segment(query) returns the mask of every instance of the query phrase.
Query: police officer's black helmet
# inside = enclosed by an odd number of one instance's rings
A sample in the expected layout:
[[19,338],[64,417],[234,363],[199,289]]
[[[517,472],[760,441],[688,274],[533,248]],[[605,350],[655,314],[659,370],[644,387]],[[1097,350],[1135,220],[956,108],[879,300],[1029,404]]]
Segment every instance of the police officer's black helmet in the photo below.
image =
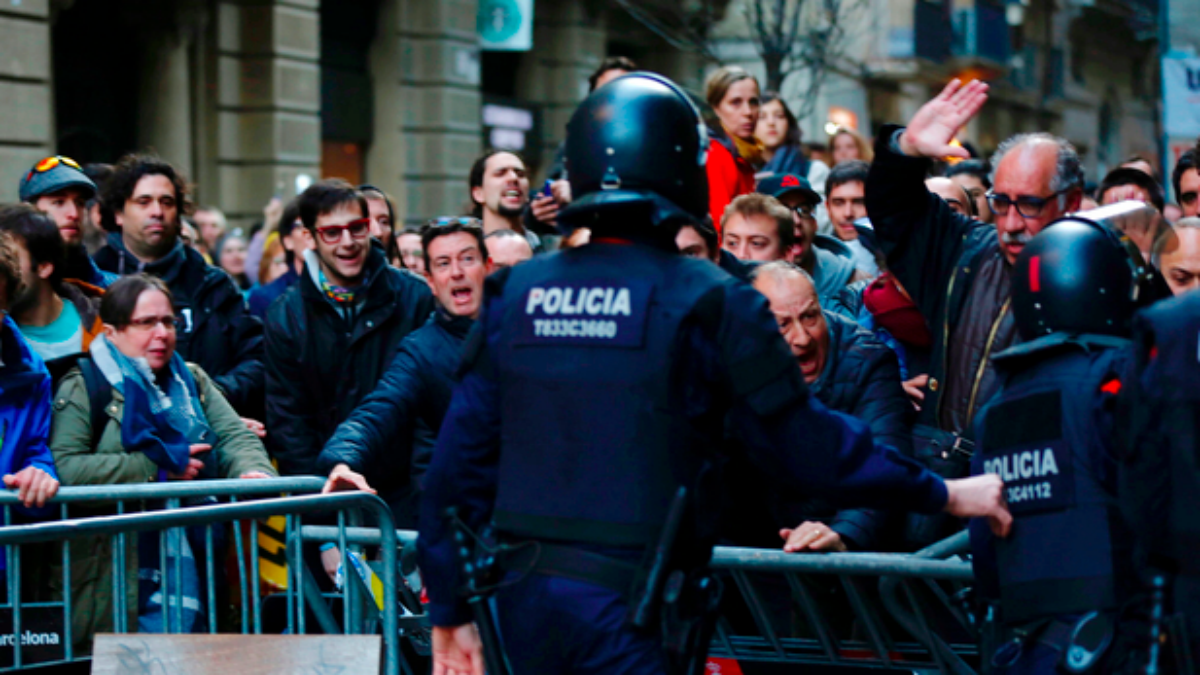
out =
[[1101,224],[1078,217],[1068,217],[1050,224],[1027,244],[1017,258],[1013,271],[1012,298],[1014,316],[1020,336],[1027,341],[1053,333],[1106,335],[1124,337],[1129,335],[1132,316],[1138,308],[1145,284],[1145,270],[1135,249],[1115,231]]
[[646,209],[654,226],[691,221],[703,223],[709,210],[706,168],[708,145],[707,132],[697,107],[680,87],[668,79],[652,73],[637,72],[619,77],[593,92],[577,108],[567,126],[565,162],[573,198],[571,205],[560,214],[559,224],[566,229],[582,226],[595,228],[618,224],[623,218],[603,219],[602,215],[638,207]]

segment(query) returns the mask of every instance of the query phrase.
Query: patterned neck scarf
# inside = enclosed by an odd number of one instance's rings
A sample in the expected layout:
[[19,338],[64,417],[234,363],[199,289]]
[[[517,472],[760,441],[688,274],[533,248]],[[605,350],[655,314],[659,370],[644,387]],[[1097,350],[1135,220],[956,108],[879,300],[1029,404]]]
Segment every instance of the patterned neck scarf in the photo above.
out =
[[354,305],[356,301],[356,294],[360,287],[352,288],[347,288],[334,285],[330,283],[322,270],[318,268],[320,287],[323,293],[336,304],[341,305]]

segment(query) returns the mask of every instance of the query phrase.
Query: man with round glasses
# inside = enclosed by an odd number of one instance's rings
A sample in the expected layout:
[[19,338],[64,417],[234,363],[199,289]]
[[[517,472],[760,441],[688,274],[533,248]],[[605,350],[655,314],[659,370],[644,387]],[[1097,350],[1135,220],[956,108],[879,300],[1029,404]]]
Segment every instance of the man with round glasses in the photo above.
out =
[[[371,243],[368,205],[363,193],[341,179],[317,181],[296,198],[301,223],[311,233],[314,247],[304,252],[305,262],[302,278],[268,308],[266,322],[267,381],[266,424],[272,448],[282,475],[321,475],[316,466],[319,453],[338,427],[374,388],[391,362],[402,339],[427,322],[435,306],[427,283],[415,274],[389,266],[382,248]],[[331,551],[324,554],[327,569],[337,566]]]
[[928,322],[934,336],[928,389],[916,432],[918,448],[926,447],[939,456],[961,457],[963,470],[972,450],[972,419],[999,387],[990,357],[1017,342],[1010,301],[1010,276],[1013,263],[1028,241],[1048,224],[1080,206],[1084,176],[1077,152],[1066,140],[1044,133],[1019,134],[1002,142],[992,158],[992,187],[986,198],[994,219],[994,228],[953,211],[945,201],[930,192],[923,182],[933,158],[967,157],[968,152],[951,142],[987,101],[987,85],[977,81],[965,84],[955,80],[917,111],[907,127],[884,126],[876,143],[876,157],[866,183],[867,210],[892,273],[901,281]]

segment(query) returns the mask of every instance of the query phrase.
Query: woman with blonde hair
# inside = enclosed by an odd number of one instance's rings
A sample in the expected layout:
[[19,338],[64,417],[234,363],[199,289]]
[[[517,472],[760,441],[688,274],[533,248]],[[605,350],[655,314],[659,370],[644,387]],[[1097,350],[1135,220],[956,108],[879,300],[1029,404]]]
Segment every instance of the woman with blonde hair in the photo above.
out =
[[710,212],[714,226],[719,229],[720,219],[726,207],[735,197],[753,192],[755,187],[754,175],[757,167],[762,161],[762,147],[755,136],[760,104],[760,93],[758,81],[744,69],[726,65],[710,75],[706,83],[706,99],[720,122],[718,129],[709,129],[710,142],[707,166]]
[[833,166],[846,161],[859,160],[869,163],[873,161],[873,150],[870,144],[861,134],[847,127],[839,127],[835,133],[830,136],[828,147],[829,154]]

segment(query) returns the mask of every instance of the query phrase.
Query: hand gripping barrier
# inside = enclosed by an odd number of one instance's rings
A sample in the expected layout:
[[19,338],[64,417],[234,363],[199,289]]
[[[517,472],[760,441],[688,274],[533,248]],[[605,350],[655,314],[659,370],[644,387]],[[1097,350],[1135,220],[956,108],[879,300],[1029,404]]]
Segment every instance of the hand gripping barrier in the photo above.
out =
[[[71,541],[85,536],[111,537],[113,627],[118,632],[128,632],[125,569],[126,536],[134,533],[159,531],[159,577],[164,584],[163,632],[178,632],[183,623],[182,556],[173,556],[174,570],[169,569],[167,552],[171,537],[183,538],[182,530],[170,528],[204,527],[208,632],[218,632],[215,614],[214,553],[212,524],[232,522],[240,580],[242,633],[262,633],[257,563],[247,564],[240,521],[250,520],[250,541],[258,541],[258,519],[286,514],[286,533],[289,539],[299,539],[301,514],[338,512],[338,531],[345,532],[347,515],[369,513],[380,525],[382,595],[385,607],[397,607],[397,542],[389,508],[376,496],[358,492],[278,498],[281,493],[318,492],[325,481],[315,478],[220,480],[186,483],[122,485],[62,488],[52,502],[64,520],[15,525],[16,493],[0,491],[0,504],[4,509],[5,526],[0,532],[0,543],[6,555],[4,595],[0,615],[7,611],[12,629],[0,632],[0,647],[12,647],[10,662],[0,662],[0,671],[20,668],[27,663],[22,652],[32,648],[22,631],[24,615],[32,611],[62,610],[62,655],[48,662],[78,661],[72,638]],[[44,543],[60,544],[63,576],[61,597],[42,602],[22,602],[21,548]],[[298,547],[288,550],[288,632],[304,633],[305,612],[298,596],[306,570]],[[385,673],[400,673],[397,614],[393,611],[380,612],[383,624]],[[69,520],[71,506],[83,504],[100,505],[117,513]],[[161,501],[167,510],[127,514],[130,502]],[[230,498],[231,503],[179,508],[188,500],[213,496]],[[353,593],[346,593],[347,618],[355,606]],[[346,630],[361,628],[361,620],[347,620]],[[252,501],[238,500],[266,495],[277,497]]]

